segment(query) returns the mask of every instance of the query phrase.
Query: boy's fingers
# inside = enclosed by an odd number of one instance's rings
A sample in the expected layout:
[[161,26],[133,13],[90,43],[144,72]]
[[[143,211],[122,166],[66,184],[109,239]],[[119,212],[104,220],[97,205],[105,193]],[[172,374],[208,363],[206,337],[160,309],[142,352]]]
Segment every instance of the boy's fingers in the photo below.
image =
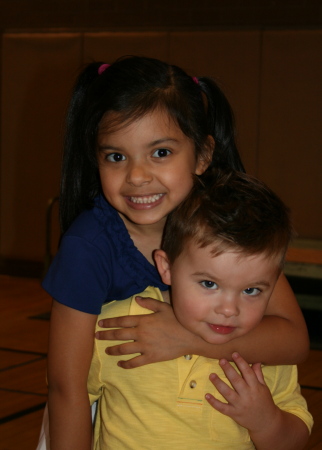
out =
[[227,360],[223,359],[220,360],[220,365],[224,372],[227,378],[236,392],[238,392],[244,388],[245,382],[243,378],[236,370]]
[[236,352],[232,354],[232,358],[241,373],[242,377],[242,379],[249,385],[253,385],[251,384],[257,383],[257,378],[253,370],[245,360]]
[[209,377],[210,380],[217,390],[229,403],[233,402],[236,397],[236,392],[229,386],[223,381],[220,378],[217,374],[212,373]]
[[256,363],[252,365],[252,369],[254,372],[258,380],[261,384],[266,385],[266,383],[264,379],[263,373],[262,372],[261,363]]
[[225,404],[217,399],[212,395],[208,393],[205,396],[206,399],[211,406],[215,409],[223,413],[225,413],[227,410],[227,404]]

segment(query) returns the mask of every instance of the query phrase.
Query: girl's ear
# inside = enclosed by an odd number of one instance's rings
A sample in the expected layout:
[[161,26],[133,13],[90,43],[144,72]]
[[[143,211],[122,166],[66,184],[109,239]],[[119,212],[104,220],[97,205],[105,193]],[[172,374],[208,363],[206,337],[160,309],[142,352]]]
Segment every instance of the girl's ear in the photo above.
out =
[[167,257],[166,253],[162,250],[156,250],[154,253],[154,257],[156,266],[163,282],[164,283],[168,285],[171,285],[171,275],[170,264]]
[[214,138],[210,135],[208,135],[205,145],[204,150],[200,156],[199,156],[197,164],[195,173],[196,175],[200,175],[204,173],[212,162],[213,153],[215,148],[215,142]]

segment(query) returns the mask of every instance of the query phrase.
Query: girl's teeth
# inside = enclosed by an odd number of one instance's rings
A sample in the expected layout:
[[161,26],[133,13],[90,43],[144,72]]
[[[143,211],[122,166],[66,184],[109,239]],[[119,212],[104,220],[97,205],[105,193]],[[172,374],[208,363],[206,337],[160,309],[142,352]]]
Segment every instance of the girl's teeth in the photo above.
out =
[[153,203],[160,199],[162,196],[162,194],[157,194],[152,196],[146,197],[130,197],[130,198],[133,203],[146,204]]

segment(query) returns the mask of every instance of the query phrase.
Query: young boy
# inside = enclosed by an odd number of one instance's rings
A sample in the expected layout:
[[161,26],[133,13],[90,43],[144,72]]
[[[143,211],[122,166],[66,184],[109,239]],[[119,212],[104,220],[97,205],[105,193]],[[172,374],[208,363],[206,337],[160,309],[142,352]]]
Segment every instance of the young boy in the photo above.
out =
[[[302,449],[307,442],[312,425],[312,418],[300,393],[296,366],[265,366],[254,364],[251,368],[239,354],[233,354],[233,363],[194,355],[187,355],[177,359],[153,364],[126,371],[117,366],[118,358],[105,354],[106,341],[96,340],[88,384],[91,402],[99,400],[94,435],[94,449],[222,449],[231,450],[262,449],[287,450]],[[163,281],[171,287],[171,302],[178,320],[184,327],[211,344],[222,344],[248,333],[261,321],[278,277],[281,272],[287,247],[292,236],[292,229],[287,208],[266,186],[245,174],[229,173],[210,177],[204,186],[198,179],[191,194],[169,217],[161,250],[155,251],[155,261]],[[137,304],[134,298],[105,305],[99,318],[150,313]],[[168,298],[157,289],[149,287],[140,295],[170,302]],[[117,341],[110,341],[109,346],[116,345]]]

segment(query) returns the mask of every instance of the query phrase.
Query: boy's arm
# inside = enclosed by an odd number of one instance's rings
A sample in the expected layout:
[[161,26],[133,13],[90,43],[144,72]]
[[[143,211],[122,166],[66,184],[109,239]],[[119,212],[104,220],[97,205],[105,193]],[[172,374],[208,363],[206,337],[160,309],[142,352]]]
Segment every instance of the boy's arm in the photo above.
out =
[[[206,394],[206,398],[210,405],[223,414],[228,416],[243,427],[248,429],[250,436],[257,450],[298,450],[303,449],[309,437],[308,426],[298,417],[286,411],[281,410],[274,402],[271,393],[265,383],[260,364],[255,364],[251,368],[239,354],[233,353],[233,359],[241,373],[241,376],[231,364],[224,360],[219,361],[221,366],[231,384],[232,388],[225,383],[215,374],[210,374],[210,379],[218,391],[228,403],[221,402],[210,394]],[[292,393],[285,392],[284,404],[294,408],[294,398],[292,401]],[[284,380],[284,382],[294,384],[296,380]],[[283,392],[278,395],[283,398]],[[293,405],[287,405],[293,401]]]
[[233,352],[238,351],[250,362],[261,362],[268,365],[289,364],[296,364],[303,361],[307,357],[309,349],[309,341],[306,325],[301,311],[293,293],[284,275],[281,275],[277,283],[269,303],[267,314],[256,328],[244,336],[221,345],[210,344],[185,329],[176,319],[172,309],[169,305],[150,299],[137,300],[140,305],[154,311],[157,314],[106,319],[100,325],[107,328],[120,328],[112,330],[101,331],[95,336],[100,339],[119,340],[134,340],[132,342],[108,348],[108,353],[115,356],[136,353],[142,353],[139,357],[121,363],[123,368],[132,368],[155,362],[173,359],[186,354],[195,354],[218,359],[223,358],[230,359]]
[[[92,427],[91,414],[87,389],[87,378],[92,356],[94,331],[97,316],[78,311],[53,301],[50,325],[48,364],[48,396],[50,439],[51,450],[68,450],[72,449],[83,450],[90,450],[92,441]],[[75,334],[75,325],[79,329]]]

